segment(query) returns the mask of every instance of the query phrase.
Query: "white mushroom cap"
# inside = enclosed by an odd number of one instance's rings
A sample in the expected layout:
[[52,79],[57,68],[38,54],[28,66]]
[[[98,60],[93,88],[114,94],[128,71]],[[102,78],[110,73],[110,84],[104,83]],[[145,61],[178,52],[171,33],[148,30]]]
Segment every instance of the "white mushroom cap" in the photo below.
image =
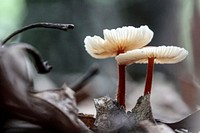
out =
[[98,36],[92,36],[94,37],[88,36],[86,37],[84,41],[86,50],[92,57],[97,58],[104,58],[113,57],[119,54],[120,53],[127,52],[127,51],[135,49],[140,48],[146,45],[150,42],[153,37],[153,32],[147,27],[149,26],[142,26],[138,28],[136,28],[132,26],[127,26],[129,27],[123,26],[125,27],[110,30],[106,29],[103,31],[104,37],[104,39]]
[[139,49],[137,49],[120,54],[114,58],[117,60],[118,64],[125,65],[131,64],[134,63],[148,63],[148,58],[150,58],[155,57],[154,62],[158,64],[168,64],[177,63],[183,60],[188,55],[188,51],[183,48],[178,47],[174,46],[160,46],[158,47],[146,47]]

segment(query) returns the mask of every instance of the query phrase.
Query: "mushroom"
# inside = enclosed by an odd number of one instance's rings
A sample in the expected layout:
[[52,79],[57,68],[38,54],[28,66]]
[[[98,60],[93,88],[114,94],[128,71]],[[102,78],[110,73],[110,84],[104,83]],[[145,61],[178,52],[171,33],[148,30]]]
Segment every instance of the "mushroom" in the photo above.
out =
[[[99,59],[114,57],[118,55],[134,49],[141,48],[148,44],[151,40],[153,36],[153,32],[147,27],[149,26],[142,26],[138,28],[136,28],[132,26],[123,26],[125,27],[110,30],[106,29],[103,31],[104,39],[98,36],[87,36],[84,41],[86,51],[93,57]],[[120,64],[118,65],[119,73],[118,89],[117,96],[117,100],[119,104],[125,108],[125,69],[126,65]]]
[[117,61],[119,65],[126,65],[134,63],[148,63],[147,73],[146,78],[146,82],[145,86],[144,95],[150,94],[151,93],[152,79],[153,75],[154,63],[159,64],[170,64],[177,63],[183,60],[188,55],[188,51],[183,48],[178,47],[174,46],[160,46],[156,47],[150,46],[149,47],[145,47],[140,49],[136,49],[131,51],[125,52],[127,53],[120,54],[115,58]]

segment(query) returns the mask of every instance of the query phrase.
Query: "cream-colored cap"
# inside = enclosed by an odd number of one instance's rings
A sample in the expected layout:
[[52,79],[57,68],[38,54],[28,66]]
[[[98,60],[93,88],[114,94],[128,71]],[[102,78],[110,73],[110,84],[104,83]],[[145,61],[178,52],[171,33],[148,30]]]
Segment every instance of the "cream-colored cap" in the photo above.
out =
[[123,53],[128,51],[131,50],[144,47],[146,45],[151,41],[153,37],[153,32],[147,27],[149,26],[142,26],[138,28],[136,28],[132,26],[124,26],[124,27],[110,30],[106,29],[103,31],[104,37],[104,39],[98,36],[92,36],[94,37],[88,36],[87,36],[84,41],[86,50],[92,57],[97,58],[104,58],[113,57],[119,54],[119,53]]
[[118,64],[125,65],[131,64],[134,63],[148,63],[148,58],[155,58],[154,62],[158,64],[170,64],[179,62],[183,60],[188,55],[188,51],[183,48],[178,47],[174,46],[160,46],[156,47],[150,46],[149,47],[145,47],[140,49],[137,49],[120,54],[115,58],[118,63]]

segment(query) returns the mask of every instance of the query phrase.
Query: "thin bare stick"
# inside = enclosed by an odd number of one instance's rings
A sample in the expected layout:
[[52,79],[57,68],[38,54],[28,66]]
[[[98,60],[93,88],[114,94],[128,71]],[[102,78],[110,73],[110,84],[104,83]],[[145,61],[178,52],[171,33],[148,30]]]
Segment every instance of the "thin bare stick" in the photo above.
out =
[[74,27],[74,25],[72,24],[66,24],[54,23],[40,22],[41,23],[36,23],[28,25],[16,31],[11,34],[6,38],[2,41],[2,45],[5,45],[6,42],[16,35],[30,29],[37,28],[48,28],[61,30],[66,31],[69,29],[73,29]]
[[91,66],[86,74],[82,77],[73,85],[72,86],[71,88],[76,92],[77,92],[87,84],[93,77],[99,73],[99,68],[97,64],[95,64]]

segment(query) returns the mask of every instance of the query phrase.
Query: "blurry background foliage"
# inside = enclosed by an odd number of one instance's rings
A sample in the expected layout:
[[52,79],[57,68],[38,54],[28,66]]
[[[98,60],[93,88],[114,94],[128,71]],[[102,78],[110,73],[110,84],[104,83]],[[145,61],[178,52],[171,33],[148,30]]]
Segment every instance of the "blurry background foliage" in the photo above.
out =
[[0,38],[2,39],[9,35],[10,33],[19,28],[23,24],[26,13],[26,1],[24,0],[16,0],[18,1],[12,0],[1,0],[0,5]]
[[[40,29],[28,31],[15,38],[15,42],[20,41],[29,43],[38,49],[44,58],[48,60],[54,68],[50,76],[57,82],[59,82],[58,77],[68,74],[79,73],[84,73],[93,62],[97,62],[101,64],[101,70],[110,73],[116,73],[116,68],[114,59],[96,60],[89,56],[84,48],[84,38],[88,35],[92,36],[97,35],[103,36],[102,32],[105,28],[109,29],[130,25],[138,27],[141,25],[148,25],[154,32],[154,37],[150,45],[176,45],[187,48],[190,53],[188,63],[189,69],[185,67],[177,68],[178,65],[186,63],[186,60],[182,63],[174,65],[156,65],[154,70],[163,72],[173,78],[175,72],[183,70],[185,72],[190,69],[193,71],[193,61],[192,52],[193,46],[191,41],[190,30],[191,27],[190,22],[192,16],[195,3],[198,8],[199,1],[177,0],[170,0],[166,1],[154,0],[150,1],[146,0],[68,0],[1,0],[0,9],[0,38],[2,39],[10,33],[18,28],[31,23],[40,22],[72,23],[76,26],[74,30],[67,32],[52,30],[48,30]],[[134,65],[128,68],[128,72],[134,80],[139,80],[145,76],[145,71],[146,65]]]

